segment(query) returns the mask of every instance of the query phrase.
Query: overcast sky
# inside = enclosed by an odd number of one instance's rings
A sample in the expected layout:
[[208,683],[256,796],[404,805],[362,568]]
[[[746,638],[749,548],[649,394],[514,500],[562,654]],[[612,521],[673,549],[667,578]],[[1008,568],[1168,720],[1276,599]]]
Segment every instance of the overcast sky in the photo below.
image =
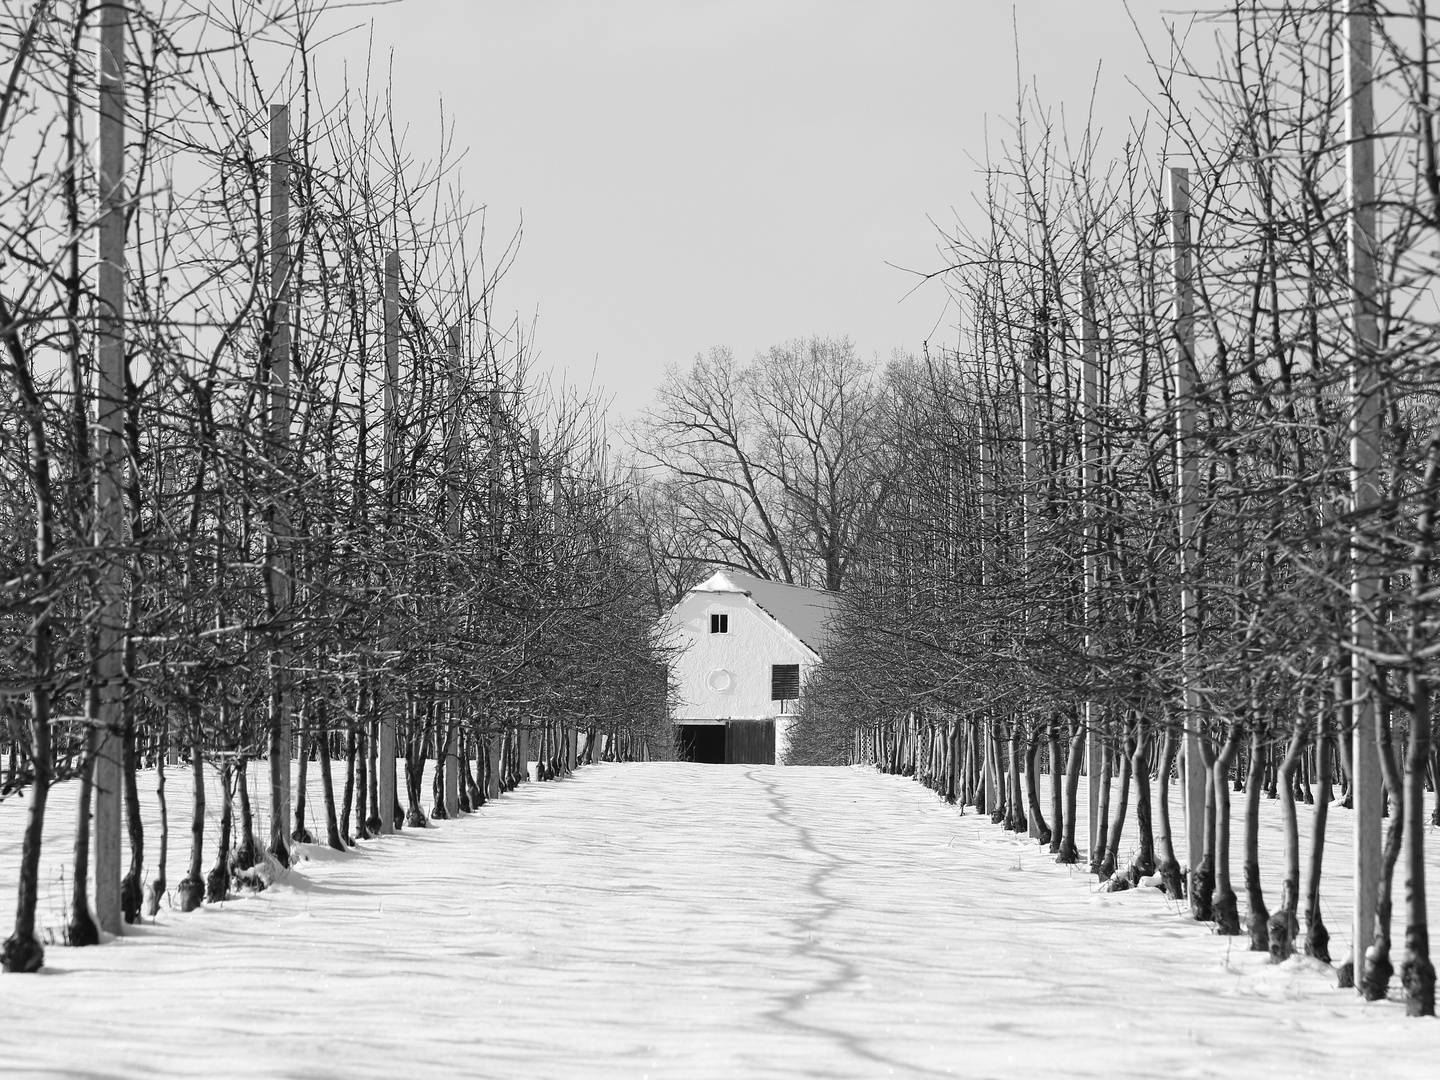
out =
[[397,112],[412,122],[412,149],[426,154],[434,143],[440,97],[456,119],[457,143],[469,147],[461,177],[473,201],[486,205],[492,246],[524,220],[520,254],[499,295],[500,308],[538,319],[539,368],[585,385],[593,378],[614,399],[613,416],[630,416],[648,400],[665,367],[721,343],[742,356],[797,335],[848,335],[866,356],[955,340],[943,290],[906,272],[941,266],[937,228],[970,213],[988,126],[992,145],[1005,135],[1015,108],[1017,30],[1021,69],[1045,101],[1081,127],[1098,74],[1097,117],[1118,136],[1145,104],[1129,81],[1154,86],[1131,14],[1155,49],[1166,51],[1165,20],[1188,22],[1175,3],[1113,0],[988,0],[689,2],[566,0],[412,0],[373,12],[377,53],[392,48]]

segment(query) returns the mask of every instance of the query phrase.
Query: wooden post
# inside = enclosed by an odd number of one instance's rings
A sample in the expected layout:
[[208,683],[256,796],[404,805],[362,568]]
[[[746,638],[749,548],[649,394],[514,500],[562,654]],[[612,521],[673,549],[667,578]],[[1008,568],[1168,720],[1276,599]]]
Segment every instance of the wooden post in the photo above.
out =
[[[291,174],[289,119],[287,105],[274,105],[270,111],[270,265],[273,324],[269,361],[269,451],[277,463],[287,463],[291,412],[289,391],[291,266],[289,224],[289,199]],[[286,688],[286,647],[277,641],[271,648],[270,673],[272,681],[269,756],[271,795],[271,834],[269,850],[283,865],[288,865],[291,795],[290,761],[292,750],[292,722],[289,698]],[[276,616],[282,627],[272,632],[282,636],[289,606],[289,581],[279,552],[274,550],[278,539],[287,533],[288,519],[282,499],[276,497],[272,503],[269,573]]]
[[[529,431],[529,442],[526,471],[527,493],[527,517],[526,540],[527,559],[534,561],[537,573],[542,555],[541,532],[543,507],[538,428],[532,425]],[[519,765],[519,781],[523,783],[530,780],[529,763],[531,753],[532,727],[528,722],[518,728]]]
[[500,522],[501,498],[500,456],[501,452],[500,430],[501,426],[501,397],[499,387],[494,387],[490,392],[488,493],[490,554],[493,566],[498,566],[500,558],[502,531]]
[[[398,412],[399,336],[400,324],[399,295],[400,257],[398,251],[387,251],[384,274],[384,347],[386,370],[384,398],[385,420],[385,472],[387,491],[387,508],[392,520],[398,508],[399,428]],[[393,702],[386,702],[379,711],[376,770],[378,811],[383,835],[393,834],[396,776],[396,734]]]
[[527,476],[530,522],[529,536],[531,547],[531,557],[537,560],[541,557],[541,532],[544,511],[543,502],[543,479],[540,466],[539,433],[537,427],[532,425],[529,434],[529,442]]
[[[1086,630],[1086,653],[1093,656],[1098,618],[1097,604],[1098,590],[1099,503],[1098,499],[1100,446],[1098,418],[1098,337],[1095,324],[1092,284],[1087,271],[1082,277],[1082,486],[1085,517],[1083,567],[1084,592],[1083,607]],[[1096,851],[1104,824],[1099,819],[1100,786],[1103,746],[1098,726],[1101,713],[1097,703],[1088,699],[1083,707],[1086,733],[1089,852]]]
[[[993,467],[988,425],[984,411],[984,401],[979,404],[979,475],[981,520],[980,539],[982,585],[991,583],[986,560],[988,549],[988,532],[992,510],[991,501],[991,487],[993,479]],[[984,784],[986,812],[993,815],[998,802],[998,763],[993,760],[991,724],[990,710],[985,710],[978,721],[982,725],[981,736],[985,743],[984,764]]]
[[[448,383],[446,460],[447,530],[452,543],[457,543],[460,535],[460,433],[461,411],[460,403],[462,330],[458,324],[450,329],[448,345]],[[446,814],[453,821],[459,813],[459,704],[457,696],[452,693],[447,704],[450,712],[445,750],[445,779],[444,794]]]
[[[1036,430],[1037,386],[1037,352],[1040,347],[1039,334],[1043,332],[1048,313],[1042,312],[1040,316],[1041,323],[1023,361],[1021,393],[1023,521],[1023,547],[1025,563],[1025,580],[1029,585],[1038,535],[1039,501],[1037,491],[1040,468],[1040,449]],[[1025,805],[1028,837],[1038,839],[1041,835],[1033,808]],[[1025,727],[1030,721],[1017,715],[1011,723],[1021,725],[1021,738],[1011,742],[1012,754],[1029,739]],[[1025,801],[1018,791],[1013,794],[1017,802],[1024,806]],[[1027,782],[1036,784],[1038,793],[1038,779],[1027,775]],[[1029,624],[1027,604],[1026,630],[1028,636]],[[1026,772],[1031,771],[1027,758]]]
[[[561,548],[567,533],[568,520],[562,481],[562,467],[560,455],[556,453],[553,458],[550,467],[550,494],[551,516],[553,535],[549,546],[557,565],[569,547]],[[576,729],[562,723],[557,727],[561,742],[560,753],[562,773],[572,773],[576,766],[576,748],[578,733]],[[566,598],[563,594],[556,598],[563,604]]]
[[[1374,647],[1374,605],[1383,568],[1367,548],[1364,515],[1379,502],[1381,416],[1380,373],[1376,357],[1379,341],[1375,299],[1376,285],[1374,182],[1374,124],[1371,56],[1372,4],[1366,0],[1346,0],[1346,127],[1346,149],[1350,208],[1348,230],[1353,355],[1351,365],[1351,480],[1354,521],[1351,537],[1352,580],[1351,636],[1356,650]],[[1380,866],[1383,795],[1376,737],[1380,719],[1374,696],[1374,665],[1357,652],[1352,653],[1352,791],[1355,816],[1354,853],[1354,898],[1351,959],[1354,982],[1358,988],[1365,954],[1373,939]]]
[[1196,658],[1198,629],[1198,599],[1188,575],[1193,571],[1198,475],[1194,451],[1195,408],[1194,395],[1197,374],[1195,366],[1188,168],[1172,167],[1168,169],[1169,236],[1172,279],[1172,329],[1176,354],[1175,387],[1177,464],[1176,486],[1181,594],[1182,711],[1184,727],[1184,792],[1188,866],[1193,876],[1203,861],[1206,769],[1201,752],[1199,698],[1189,671]]
[[99,203],[97,328],[95,506],[94,545],[103,560],[100,570],[101,612],[97,638],[96,676],[99,683],[99,710],[94,765],[94,863],[96,915],[101,929],[112,934],[121,933],[120,852],[124,690],[122,666],[126,612],[124,574],[118,553],[124,541],[125,511],[122,490],[127,458],[125,446],[125,225],[124,142],[126,13],[123,5],[106,5],[100,9],[99,163],[97,177]]

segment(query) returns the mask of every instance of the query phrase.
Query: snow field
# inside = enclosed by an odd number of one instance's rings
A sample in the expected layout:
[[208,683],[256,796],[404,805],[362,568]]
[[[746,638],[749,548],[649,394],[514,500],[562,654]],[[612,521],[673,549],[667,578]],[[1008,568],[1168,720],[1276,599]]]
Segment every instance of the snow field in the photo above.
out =
[[[1047,850],[942,801],[913,781],[862,770],[652,763],[585,767],[565,782],[525,785],[472,816],[366,843],[349,855],[308,847],[309,859],[266,892],[185,915],[171,910],[100,949],[50,948],[39,976],[0,976],[0,1071],[8,1076],[565,1077],[847,1077],[902,1076],[1433,1077],[1440,1029],[1405,1017],[1399,1001],[1368,1004],[1334,987],[1333,973],[1301,958],[1275,968],[1237,939],[1218,938],[1152,889],[1102,894],[1084,870],[1056,866]],[[1349,939],[1349,812],[1332,808],[1324,892],[1336,959]],[[73,825],[74,786],[53,791],[44,926],[59,930],[68,892],[61,879]],[[189,770],[172,769],[170,883],[180,880],[188,842]],[[0,896],[13,897],[24,803],[0,803]],[[1279,902],[1279,805],[1261,800],[1267,902]],[[205,866],[213,863],[217,805],[212,801]],[[1431,845],[1431,897],[1440,887],[1440,861]],[[313,762],[310,821],[322,805]]]

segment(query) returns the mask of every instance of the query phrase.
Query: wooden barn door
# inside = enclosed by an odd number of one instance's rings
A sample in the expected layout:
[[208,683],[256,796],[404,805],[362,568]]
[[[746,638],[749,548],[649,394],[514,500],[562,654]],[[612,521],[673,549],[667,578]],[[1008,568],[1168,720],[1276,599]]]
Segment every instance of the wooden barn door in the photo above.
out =
[[775,764],[775,749],[776,745],[775,724],[773,720],[731,720],[726,725],[725,763],[758,764]]

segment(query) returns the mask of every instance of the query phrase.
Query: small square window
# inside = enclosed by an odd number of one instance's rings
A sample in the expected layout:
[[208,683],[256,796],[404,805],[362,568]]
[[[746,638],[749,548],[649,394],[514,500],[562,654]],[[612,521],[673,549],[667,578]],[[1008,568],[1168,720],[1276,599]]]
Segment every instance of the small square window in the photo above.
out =
[[710,634],[728,634],[728,614],[724,613],[712,613],[710,616]]

